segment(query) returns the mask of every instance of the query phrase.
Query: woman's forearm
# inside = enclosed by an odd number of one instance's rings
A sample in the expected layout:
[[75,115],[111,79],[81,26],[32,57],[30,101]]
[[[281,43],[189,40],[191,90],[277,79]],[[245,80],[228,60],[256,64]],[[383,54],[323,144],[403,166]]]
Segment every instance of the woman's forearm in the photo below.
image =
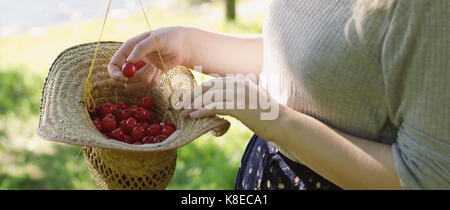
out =
[[280,107],[280,117],[278,121],[274,123],[278,131],[276,135],[271,135],[268,140],[272,140],[287,150],[306,165],[316,172],[344,189],[401,189],[398,177],[395,170],[393,156],[390,145],[375,142],[355,137],[338,131],[313,118],[286,107]]
[[190,57],[188,63],[191,68],[194,66],[202,66],[203,73],[210,74],[217,74],[223,76],[227,74],[240,74],[247,75],[251,73],[257,75],[261,72],[263,60],[263,44],[261,35],[233,35],[214,32],[196,28],[186,28],[187,42],[190,46],[187,48],[191,49]]

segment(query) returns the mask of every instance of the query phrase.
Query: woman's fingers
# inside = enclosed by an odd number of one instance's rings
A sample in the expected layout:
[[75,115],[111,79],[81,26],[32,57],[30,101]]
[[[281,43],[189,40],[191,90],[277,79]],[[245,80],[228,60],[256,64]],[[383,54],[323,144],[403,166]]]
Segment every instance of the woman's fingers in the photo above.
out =
[[189,114],[189,117],[193,119],[197,119],[214,116],[214,115],[218,114],[223,115],[232,115],[232,110],[222,108],[225,107],[234,105],[233,104],[233,102],[226,102],[222,101],[220,102],[214,102],[200,109],[194,111]]
[[194,90],[191,94],[192,98],[184,98],[183,105],[185,109],[181,111],[181,116],[188,117],[195,119],[203,118],[213,116],[217,114],[222,115],[228,115],[245,119],[250,116],[254,116],[259,113],[258,102],[258,90],[257,86],[247,79],[242,77],[228,77],[209,81],[194,89]]
[[128,81],[128,78],[124,76],[123,75],[121,69],[116,65],[110,63],[108,66],[108,71],[112,79],[113,79],[117,81],[122,81],[124,82]]
[[112,58],[109,64],[108,65],[108,71],[110,75],[114,80],[123,81],[127,81],[128,79],[127,77],[123,76],[121,69],[124,63],[125,65],[126,61],[126,52],[129,45],[128,46],[125,42],[119,50]]
[[130,84],[133,83],[137,83],[142,81],[146,81],[148,79],[152,79],[148,77],[155,73],[156,69],[156,68],[153,64],[149,63],[147,63],[147,64],[136,72],[133,77],[129,78],[128,82],[126,82]]
[[[207,91],[202,95],[196,97],[190,105],[190,109],[186,109],[181,112],[182,116],[186,117],[190,113],[196,110],[204,107],[207,106],[212,103],[217,102],[232,102],[225,97],[226,91],[225,89],[213,90],[211,89]],[[221,108],[228,108],[226,107],[218,107]]]
[[[154,44],[153,38],[151,35],[142,40],[138,43],[135,46],[130,53],[127,59],[128,62],[132,62],[133,63],[143,59],[147,57],[145,56],[156,51],[156,47]],[[156,36],[155,37],[157,43],[160,47],[162,45],[160,42],[159,38]]]
[[220,89],[224,89],[219,85],[217,85],[219,81],[220,82],[224,82],[226,81],[222,78],[217,79],[208,81],[207,81],[203,83],[199,86],[195,87],[194,89],[191,93],[190,97],[184,97],[183,102],[183,108],[187,109],[194,108],[191,106],[193,101],[197,98],[201,96],[206,92],[210,90]]
[[160,79],[162,72],[160,69],[156,68],[155,74],[154,74],[149,86],[151,88],[156,87]]
[[114,80],[123,81],[128,81],[128,78],[124,76],[123,75],[121,70],[123,65],[127,62],[127,58],[135,46],[140,42],[150,35],[150,33],[146,32],[148,33],[143,33],[126,41],[121,47],[115,54],[112,58],[108,66],[108,71],[110,75]]
[[149,63],[142,68],[131,78],[129,80],[125,86],[125,87],[127,91],[135,91],[140,89],[143,90],[147,90],[152,88],[156,86],[161,74],[161,70],[155,67],[154,65]]

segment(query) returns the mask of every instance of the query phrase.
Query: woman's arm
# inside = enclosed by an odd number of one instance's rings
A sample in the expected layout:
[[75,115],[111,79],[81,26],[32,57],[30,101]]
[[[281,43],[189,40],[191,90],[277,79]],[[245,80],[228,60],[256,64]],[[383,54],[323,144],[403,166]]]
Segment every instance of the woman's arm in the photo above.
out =
[[241,74],[246,75],[250,74],[259,75],[262,69],[263,61],[263,43],[261,35],[234,35],[215,32],[197,28],[185,28],[187,36],[187,44],[191,52],[188,62],[189,67],[193,68],[193,66],[202,66],[204,74],[217,74],[223,76],[227,74]]
[[[263,44],[261,35],[231,35],[213,32],[191,27],[166,27],[154,31],[155,39],[164,61],[167,70],[179,65],[187,66],[191,68],[195,66],[202,66],[202,72],[208,74],[224,75],[229,74],[240,74],[245,75],[252,74],[257,75],[261,72],[263,59]],[[126,82],[126,89],[130,91],[142,90],[154,87],[159,80],[163,68],[154,43],[154,39],[148,31],[126,41],[114,56],[108,66],[109,73],[113,79]],[[122,75],[121,68],[127,62],[133,62],[144,61],[149,65],[146,65],[131,78],[127,78]]]
[[[261,90],[257,85],[245,78],[240,77],[236,78],[221,78],[207,82],[193,90],[193,98],[185,97],[182,107],[190,107],[194,104],[203,106],[195,109],[187,109],[182,111],[182,115],[197,119],[218,114],[229,115],[238,119],[259,136],[264,139],[276,143],[287,150],[308,167],[337,185],[345,189],[402,189],[394,165],[394,160],[391,146],[355,137],[338,131],[313,118],[282,105],[270,99],[266,92]],[[269,102],[271,108],[262,108],[256,106],[251,109],[249,105],[244,109],[236,109],[234,105],[245,104],[250,100],[251,96],[258,96],[259,101]],[[262,113],[278,110],[274,120],[262,120]],[[220,97],[209,100],[213,96],[223,96],[233,95],[236,97]],[[212,85],[219,83],[224,85]]]
[[316,119],[286,107],[281,106],[279,118],[274,121],[260,122],[263,123],[269,123],[273,125],[276,133],[265,138],[274,142],[286,149],[303,163],[316,172],[342,188],[347,189],[402,189],[394,165],[394,160],[391,146],[384,144],[355,137],[336,130],[330,127]]

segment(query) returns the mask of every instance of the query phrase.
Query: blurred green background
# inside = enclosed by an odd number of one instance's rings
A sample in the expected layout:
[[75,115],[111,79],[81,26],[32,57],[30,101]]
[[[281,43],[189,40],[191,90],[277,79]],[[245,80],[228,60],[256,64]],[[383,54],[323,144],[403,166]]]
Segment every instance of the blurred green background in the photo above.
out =
[[[85,1],[60,1],[52,0],[36,1],[24,0],[18,1],[4,0],[2,7],[6,13],[0,25],[0,173],[0,189],[97,189],[86,166],[80,147],[46,141],[36,135],[42,86],[50,66],[59,53],[65,49],[81,43],[96,41],[100,31],[102,16],[106,9],[107,0]],[[242,154],[252,133],[237,120],[227,118],[233,123],[227,135],[217,138],[208,133],[179,150],[176,171],[168,189],[233,189],[236,174]],[[228,33],[261,33],[267,2],[263,0],[237,0],[235,5],[226,4],[226,0],[175,0],[171,1],[157,0],[144,1],[153,28],[177,25],[191,25]],[[124,41],[131,37],[146,31],[145,21],[134,0],[119,1],[113,0],[113,9],[107,23],[103,40]],[[21,18],[23,23],[29,23],[28,20],[50,17],[51,13],[34,16],[34,12],[40,8],[57,13],[64,10],[72,18],[66,21],[61,21],[61,15],[49,18],[45,24],[25,25],[15,19]],[[72,14],[84,10],[76,10],[77,6],[83,9],[89,8],[87,14]],[[12,14],[17,7],[26,12],[20,14]],[[66,2],[62,7],[57,2]],[[94,1],[96,5],[85,4]],[[200,78],[197,73],[196,78]]]

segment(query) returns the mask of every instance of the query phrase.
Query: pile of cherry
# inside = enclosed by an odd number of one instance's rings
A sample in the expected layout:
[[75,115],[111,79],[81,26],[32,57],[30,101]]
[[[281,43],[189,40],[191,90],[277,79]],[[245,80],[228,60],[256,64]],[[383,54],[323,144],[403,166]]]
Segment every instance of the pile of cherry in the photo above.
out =
[[99,131],[107,135],[109,139],[112,139],[126,143],[138,145],[145,144],[153,144],[165,141],[176,129],[175,125],[173,123],[166,121],[161,123],[152,116],[150,112],[154,106],[152,98],[148,97],[143,97],[140,101],[140,105],[134,104],[128,106],[125,102],[119,100],[116,104],[106,103],[96,107],[91,107],[89,113],[93,123]]

